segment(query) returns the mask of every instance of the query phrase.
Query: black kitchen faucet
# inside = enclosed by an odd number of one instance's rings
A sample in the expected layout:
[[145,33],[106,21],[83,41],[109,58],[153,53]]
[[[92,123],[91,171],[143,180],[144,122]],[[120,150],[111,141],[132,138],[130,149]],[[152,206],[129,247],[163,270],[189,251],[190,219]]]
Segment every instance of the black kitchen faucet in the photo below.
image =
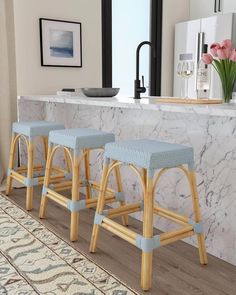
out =
[[149,45],[151,48],[153,52],[154,52],[152,43],[148,41],[142,41],[138,46],[136,52],[136,80],[134,82],[134,99],[140,99],[140,94],[146,92],[146,88],[144,86],[144,76],[142,76],[142,86],[140,85],[139,72],[139,66],[140,54],[140,50],[143,45]]

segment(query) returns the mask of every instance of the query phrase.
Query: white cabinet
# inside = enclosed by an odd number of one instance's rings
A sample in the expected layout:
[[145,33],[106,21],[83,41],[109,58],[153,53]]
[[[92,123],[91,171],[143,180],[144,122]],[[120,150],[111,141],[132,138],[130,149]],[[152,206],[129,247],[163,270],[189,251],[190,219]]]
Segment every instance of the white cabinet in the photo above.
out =
[[213,15],[214,13],[215,0],[190,0],[190,19],[197,19],[207,17]]
[[195,19],[202,18],[219,14],[234,12],[236,13],[236,0],[190,0],[190,19]]
[[235,12],[236,14],[236,0],[221,0],[222,2],[222,12],[225,13]]

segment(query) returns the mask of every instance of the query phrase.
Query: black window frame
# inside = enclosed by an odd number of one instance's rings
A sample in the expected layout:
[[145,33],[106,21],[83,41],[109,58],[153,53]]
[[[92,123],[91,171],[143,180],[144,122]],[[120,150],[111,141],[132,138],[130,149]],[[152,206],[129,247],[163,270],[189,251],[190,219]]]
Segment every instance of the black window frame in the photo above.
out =
[[[154,46],[155,50],[155,54],[150,56],[150,96],[161,96],[161,67],[162,45],[162,16],[163,0],[151,0],[151,21],[150,40]],[[112,0],[102,0],[101,5],[102,3],[102,87],[112,87]],[[134,57],[135,59],[135,52]]]
[[112,0],[102,0],[102,86],[105,87],[112,87]]

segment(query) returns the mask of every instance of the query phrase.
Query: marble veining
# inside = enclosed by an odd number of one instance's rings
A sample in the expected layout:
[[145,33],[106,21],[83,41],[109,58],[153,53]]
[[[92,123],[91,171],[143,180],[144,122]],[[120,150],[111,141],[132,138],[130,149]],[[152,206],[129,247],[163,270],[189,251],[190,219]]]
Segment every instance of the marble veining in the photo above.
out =
[[136,100],[131,97],[119,97],[119,96],[110,98],[108,97],[104,97],[96,98],[86,97],[81,94],[80,96],[53,95],[18,96],[18,100],[23,100],[49,102],[69,104],[80,105],[97,106],[104,107],[121,108],[125,109],[126,108],[136,110],[151,110],[160,111],[177,112],[193,114],[198,114],[214,116],[225,116],[236,117],[236,103],[226,104],[204,105],[181,104],[165,103],[159,103],[156,101],[156,97],[147,97],[140,100],[136,99]]
[[[155,108],[155,110],[142,108],[128,108],[121,106],[103,106],[80,103],[69,103],[70,98],[66,98],[67,102],[63,101],[56,101],[47,97],[43,100],[40,96],[39,100],[30,100],[22,98],[18,100],[18,108],[19,120],[53,120],[64,123],[67,128],[76,127],[87,127],[100,129],[114,133],[117,140],[137,138],[149,138],[187,145],[194,148],[198,188],[206,235],[207,252],[236,265],[236,161],[236,115],[230,117],[229,113],[223,115],[225,110],[215,106],[214,110],[203,113],[196,112],[195,106],[191,106],[195,111],[191,112],[184,110],[187,106],[177,106],[183,109],[177,112],[170,109]],[[163,175],[156,192],[155,199],[162,206],[178,211],[183,214],[189,215],[192,211],[189,191],[186,180],[178,169],[174,169]],[[136,177],[127,167],[122,167],[124,190],[128,202],[136,201],[141,198],[140,186]],[[92,176],[96,179],[100,179],[102,163],[102,152],[92,154]],[[155,227],[166,231],[172,227],[172,223],[158,217],[155,221]],[[40,146],[38,146],[36,157],[40,162],[42,154]],[[196,238],[186,239],[189,244],[196,245]],[[137,213],[134,217],[141,219],[143,214]],[[62,162],[61,154],[57,160]],[[235,106],[231,111],[236,114]],[[220,114],[215,110],[220,110]]]

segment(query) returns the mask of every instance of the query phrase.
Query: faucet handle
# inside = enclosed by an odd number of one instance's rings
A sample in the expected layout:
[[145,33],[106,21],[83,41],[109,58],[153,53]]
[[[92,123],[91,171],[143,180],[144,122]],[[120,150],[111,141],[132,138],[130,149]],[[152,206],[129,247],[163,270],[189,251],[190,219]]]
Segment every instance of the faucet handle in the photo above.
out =
[[142,75],[142,87],[146,87],[144,85],[144,75]]
[[144,85],[144,77],[142,74],[142,86],[140,88],[140,93],[145,93],[146,91],[146,89]]

